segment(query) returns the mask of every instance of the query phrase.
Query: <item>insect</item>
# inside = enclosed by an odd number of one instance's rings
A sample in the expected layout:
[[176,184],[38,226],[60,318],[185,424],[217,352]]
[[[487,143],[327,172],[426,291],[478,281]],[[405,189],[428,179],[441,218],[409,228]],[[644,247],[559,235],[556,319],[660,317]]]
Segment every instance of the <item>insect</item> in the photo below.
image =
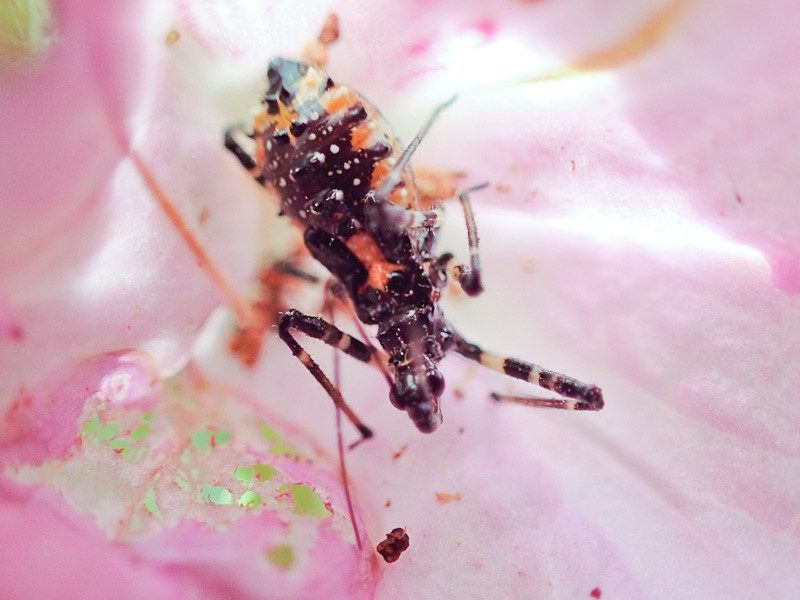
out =
[[[494,370],[556,392],[559,398],[494,397],[533,405],[575,410],[601,410],[603,401],[601,389],[528,362],[493,354],[466,340],[444,317],[438,301],[452,266],[453,254],[435,254],[435,242],[441,222],[440,210],[423,207],[409,160],[437,116],[453,100],[438,107],[408,147],[402,148],[379,112],[354,90],[334,82],[321,67],[301,61],[273,57],[267,68],[268,85],[250,137],[253,148],[248,152],[234,130],[226,132],[225,145],[260,184],[274,189],[280,199],[280,210],[301,229],[308,252],[328,270],[348,296],[360,322],[375,326],[380,349],[345,333],[326,320],[291,309],[279,316],[278,331],[281,339],[328,393],[365,439],[372,435],[295,336],[297,332],[316,338],[358,360],[382,367],[390,383],[390,403],[407,413],[420,432],[431,433],[442,423],[440,400],[446,384],[437,364],[451,350]],[[482,292],[477,230],[468,195],[474,188],[459,194],[467,223],[470,263],[452,268],[456,280],[469,296]]]

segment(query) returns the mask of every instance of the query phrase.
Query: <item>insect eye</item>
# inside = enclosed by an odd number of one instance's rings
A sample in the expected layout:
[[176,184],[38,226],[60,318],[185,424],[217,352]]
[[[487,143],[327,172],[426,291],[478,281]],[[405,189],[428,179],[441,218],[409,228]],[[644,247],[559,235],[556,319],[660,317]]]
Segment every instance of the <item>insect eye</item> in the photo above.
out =
[[425,376],[428,390],[431,395],[437,398],[441,396],[445,388],[445,381],[443,375],[438,370],[434,369],[426,372]]

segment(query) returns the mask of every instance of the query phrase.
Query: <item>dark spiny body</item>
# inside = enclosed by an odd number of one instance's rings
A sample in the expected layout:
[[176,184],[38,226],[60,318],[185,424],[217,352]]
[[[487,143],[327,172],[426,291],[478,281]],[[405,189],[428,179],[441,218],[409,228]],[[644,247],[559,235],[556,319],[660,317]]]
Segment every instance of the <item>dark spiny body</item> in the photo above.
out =
[[[511,358],[499,365],[496,358],[460,337],[444,318],[437,303],[447,278],[445,267],[451,256],[434,257],[433,248],[438,226],[400,227],[385,215],[391,210],[422,211],[410,167],[405,167],[400,174],[391,171],[403,152],[378,111],[352,90],[336,84],[319,68],[298,62],[275,57],[268,67],[269,86],[263,99],[264,111],[257,116],[252,136],[256,145],[253,159],[228,135],[226,145],[262,184],[271,186],[280,196],[281,212],[289,217],[304,231],[304,241],[310,253],[340,281],[351,299],[359,321],[378,326],[377,339],[387,353],[392,370],[391,403],[407,411],[419,430],[430,433],[442,422],[439,401],[445,383],[436,365],[451,348],[485,365],[551,389],[563,388],[580,401],[577,406],[560,407],[598,410],[602,405],[600,389]],[[369,361],[375,357],[371,348],[321,320],[288,310],[279,326],[282,338],[336,401],[338,393],[288,331],[293,328],[318,338],[360,360]],[[390,176],[397,182],[383,185]]]
[[[343,86],[336,85],[321,71],[303,63],[276,58],[271,61],[268,71],[269,86],[264,99],[266,114],[262,125],[253,133],[258,148],[263,148],[261,181],[271,183],[280,196],[281,210],[304,230],[304,241],[310,252],[345,286],[361,322],[378,325],[378,340],[388,354],[398,380],[391,396],[395,404],[408,410],[421,429],[433,430],[441,419],[438,406],[430,406],[430,397],[438,398],[445,383],[435,366],[453,344],[453,335],[437,304],[440,289],[446,280],[443,269],[431,254],[436,232],[426,229],[396,228],[381,218],[380,204],[394,201],[405,208],[416,208],[417,199],[410,167],[389,198],[376,196],[380,175],[388,173],[402,151],[378,112],[360,97]],[[415,386],[423,392],[412,397]]]

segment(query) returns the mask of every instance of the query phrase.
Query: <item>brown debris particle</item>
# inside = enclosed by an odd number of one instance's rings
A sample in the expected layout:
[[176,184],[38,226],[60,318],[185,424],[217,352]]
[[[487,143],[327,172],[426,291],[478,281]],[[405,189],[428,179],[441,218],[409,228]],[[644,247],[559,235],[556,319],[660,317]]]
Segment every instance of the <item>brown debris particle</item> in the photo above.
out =
[[406,451],[408,447],[408,444],[405,444],[396,452],[391,457],[395,460],[399,459]]
[[409,537],[404,528],[395,528],[386,535],[386,539],[382,541],[377,545],[376,550],[384,559],[388,564],[396,561],[404,551],[408,549],[410,542]]
[[198,217],[198,224],[201,225],[205,224],[205,223],[208,219],[210,215],[210,211],[209,211],[208,207],[202,207],[200,211]]
[[291,294],[308,280],[287,266],[300,261],[303,254],[295,252],[289,255],[286,261],[281,261],[262,270],[259,275],[259,285],[255,298],[250,305],[254,317],[249,327],[236,329],[229,342],[229,349],[244,365],[250,367],[256,363],[262,348],[265,333],[269,328],[277,323],[281,312],[289,308]]
[[339,22],[338,15],[334,13],[329,14],[324,23],[318,39],[322,43],[326,45],[335,42],[338,38],[340,33],[339,28]]
[[181,35],[178,31],[173,29],[168,32],[166,38],[166,42],[168,46],[172,46],[180,39]]
[[319,37],[305,46],[303,53],[304,60],[316,66],[323,67],[327,64],[328,58],[328,51],[327,46],[337,40],[339,36],[339,24],[338,15],[331,13],[328,16],[322,27]]

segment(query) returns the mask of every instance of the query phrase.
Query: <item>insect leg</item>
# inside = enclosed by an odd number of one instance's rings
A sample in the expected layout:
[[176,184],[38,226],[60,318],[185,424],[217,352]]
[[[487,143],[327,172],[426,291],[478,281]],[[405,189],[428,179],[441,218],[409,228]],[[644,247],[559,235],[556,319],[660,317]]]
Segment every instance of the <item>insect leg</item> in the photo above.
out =
[[335,278],[330,278],[325,285],[326,298],[322,313],[331,315],[331,322],[335,308],[334,303],[338,303],[339,307],[343,308],[350,316],[356,329],[373,354],[374,359],[371,364],[378,367],[390,388],[393,384],[393,380],[388,368],[388,355],[381,349],[370,343],[368,335],[359,319],[343,285]]
[[514,396],[492,393],[493,399],[519,403],[532,406],[558,408],[570,410],[586,410],[597,411],[602,409],[604,405],[601,388],[593,385],[586,384],[568,376],[551,371],[540,366],[517,359],[499,355],[486,351],[456,334],[456,339],[454,349],[463,356],[493,370],[537,385],[560,394],[562,398],[545,398]]
[[277,261],[273,266],[282,273],[286,275],[292,276],[309,283],[319,283],[320,278],[300,268],[291,260],[284,259]]
[[281,315],[278,324],[278,330],[279,336],[287,345],[291,351],[309,371],[325,390],[334,402],[344,413],[358,430],[362,437],[362,441],[373,436],[372,431],[362,423],[345,401],[339,391],[331,382],[318,365],[296,340],[290,331],[295,330],[321,341],[332,347],[342,351],[346,354],[365,363],[372,363],[380,359],[371,347],[345,333],[321,318],[306,315],[293,308]]
[[483,291],[479,259],[479,239],[474,215],[468,193],[488,187],[488,183],[484,183],[462,191],[459,195],[465,218],[470,256],[470,267],[460,265],[455,268],[455,277],[466,294],[474,297]]
[[234,136],[234,132],[241,132],[241,130],[234,128],[230,128],[225,132],[224,141],[226,149],[230,151],[237,158],[244,168],[248,170],[253,177],[262,183],[257,163],[251,154],[241,146]]
[[443,221],[443,214],[440,209],[426,210],[426,211],[406,209],[387,201],[383,201],[369,206],[366,211],[366,216],[369,226],[374,229],[379,226],[384,229],[389,229],[398,232],[408,229],[426,228],[433,229],[440,227]]

